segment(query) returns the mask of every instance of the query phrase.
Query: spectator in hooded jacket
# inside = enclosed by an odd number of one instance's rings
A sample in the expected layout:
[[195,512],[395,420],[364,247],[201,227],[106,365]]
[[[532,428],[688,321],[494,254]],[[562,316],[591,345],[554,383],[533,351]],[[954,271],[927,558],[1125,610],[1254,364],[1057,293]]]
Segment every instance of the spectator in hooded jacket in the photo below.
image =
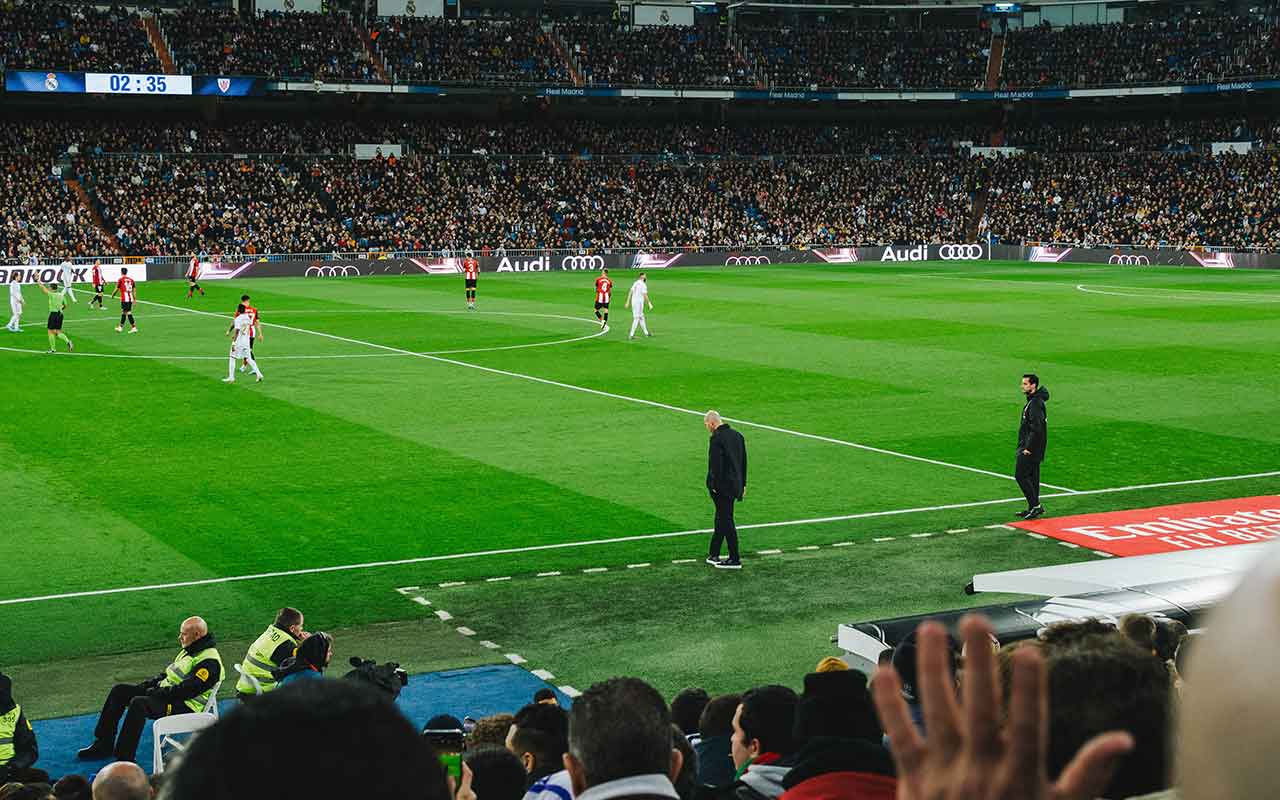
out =
[[300,681],[320,679],[331,660],[333,649],[333,637],[325,632],[320,631],[312,634],[297,647],[296,655],[288,659],[272,673],[281,687]]
[[770,685],[750,690],[743,695],[734,717],[731,749],[737,780],[719,796],[736,800],[762,800],[780,797],[784,791],[783,781],[790,769],[785,760],[794,750],[793,726],[798,699],[794,691],[784,686]]
[[735,778],[735,768],[732,756],[733,719],[741,700],[741,694],[725,694],[711,699],[703,710],[699,722],[699,740],[693,745],[698,757],[698,786],[703,789],[720,789],[731,785]]
[[833,797],[849,797],[861,800],[894,800],[896,789],[892,757],[882,743],[882,731],[876,717],[865,674],[850,669],[811,673],[805,677],[803,693],[796,708],[794,734],[799,749],[792,761],[794,765],[783,780],[785,791],[781,800],[816,800]]
[[622,677],[597,683],[576,699],[570,712],[569,749],[564,762],[571,776],[575,797],[581,800],[680,800],[672,784],[681,771],[683,758],[673,746],[670,714],[666,702],[655,689],[639,679]]

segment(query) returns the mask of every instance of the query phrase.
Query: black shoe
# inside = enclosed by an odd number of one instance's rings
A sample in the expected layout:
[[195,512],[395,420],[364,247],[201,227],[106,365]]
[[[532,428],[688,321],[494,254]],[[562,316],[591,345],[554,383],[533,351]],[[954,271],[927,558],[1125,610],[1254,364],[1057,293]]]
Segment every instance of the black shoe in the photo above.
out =
[[705,563],[714,566],[718,566],[726,559],[722,557],[715,557],[709,556],[705,559]]
[[77,756],[78,760],[104,760],[112,757],[114,752],[113,742],[98,740],[91,745],[78,751]]
[[715,567],[721,569],[732,569],[737,570],[743,568],[740,561],[726,559],[715,564]]
[[1028,520],[1035,519],[1044,515],[1045,511],[1042,505],[1036,505],[1036,506],[1028,510],[1024,518]]
[[1031,510],[1029,507],[1028,509],[1016,512],[1016,516],[1021,519],[1026,519]]

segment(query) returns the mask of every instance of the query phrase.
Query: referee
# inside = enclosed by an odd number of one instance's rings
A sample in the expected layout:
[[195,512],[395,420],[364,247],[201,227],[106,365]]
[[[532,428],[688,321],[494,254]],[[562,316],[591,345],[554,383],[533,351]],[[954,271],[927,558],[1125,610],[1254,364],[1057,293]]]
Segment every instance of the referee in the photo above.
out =
[[1028,509],[1017,514],[1022,519],[1036,519],[1046,512],[1040,502],[1040,468],[1045,456],[1047,440],[1047,420],[1046,403],[1050,397],[1048,391],[1040,385],[1040,378],[1032,372],[1022,375],[1021,388],[1026,400],[1021,416],[1016,457],[1015,478],[1027,500]]
[[59,284],[55,281],[51,286],[47,286],[43,283],[39,284],[43,292],[48,296],[49,308],[49,314],[47,323],[49,347],[48,353],[54,353],[56,349],[56,342],[60,340],[66,343],[68,352],[73,351],[73,345],[71,341],[62,331],[64,320],[64,311],[68,303],[67,290],[59,290]]

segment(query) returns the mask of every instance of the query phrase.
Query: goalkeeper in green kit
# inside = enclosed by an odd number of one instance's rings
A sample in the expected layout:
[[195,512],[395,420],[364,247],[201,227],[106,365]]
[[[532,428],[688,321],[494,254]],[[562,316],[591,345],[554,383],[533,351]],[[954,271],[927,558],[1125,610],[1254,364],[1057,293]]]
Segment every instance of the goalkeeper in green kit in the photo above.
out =
[[49,353],[54,353],[56,349],[56,342],[60,340],[66,343],[68,352],[73,351],[73,345],[71,341],[62,331],[64,319],[64,311],[68,302],[66,289],[59,289],[59,284],[55,282],[49,286],[39,284],[43,292],[48,296],[49,306],[49,315],[47,324],[49,344]]

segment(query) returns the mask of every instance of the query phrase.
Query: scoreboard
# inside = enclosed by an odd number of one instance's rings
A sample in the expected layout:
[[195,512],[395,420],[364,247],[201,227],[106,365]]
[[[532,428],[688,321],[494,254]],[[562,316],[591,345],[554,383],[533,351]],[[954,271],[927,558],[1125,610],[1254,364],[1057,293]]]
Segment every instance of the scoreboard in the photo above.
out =
[[266,87],[266,79],[243,76],[205,76],[117,73],[100,73],[45,71],[12,71],[5,72],[5,88],[6,92],[53,93],[172,96],[208,95],[213,96],[246,96],[264,94]]

